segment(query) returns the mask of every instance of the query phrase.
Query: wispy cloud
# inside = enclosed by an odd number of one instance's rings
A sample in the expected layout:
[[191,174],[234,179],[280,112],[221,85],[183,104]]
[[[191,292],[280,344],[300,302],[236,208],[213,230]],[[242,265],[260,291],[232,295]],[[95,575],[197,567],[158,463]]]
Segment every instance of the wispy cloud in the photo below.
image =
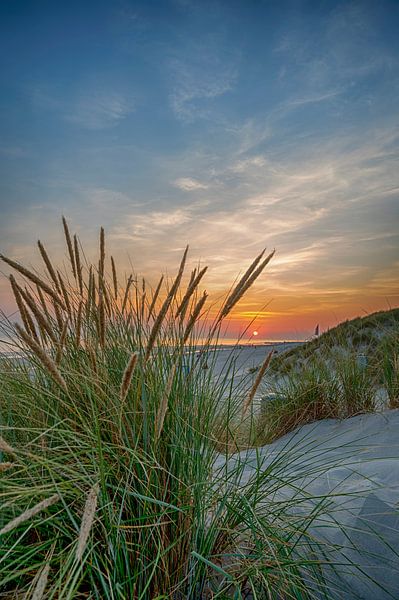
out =
[[61,118],[68,122],[90,130],[99,130],[111,127],[119,123],[135,111],[135,100],[132,96],[111,89],[94,86],[88,86],[84,89],[72,89],[62,93],[54,86],[44,85],[34,85],[30,91],[32,102],[35,108],[59,114]]
[[125,118],[135,110],[134,101],[119,93],[104,91],[92,91],[94,92],[84,94],[78,97],[72,106],[70,111],[65,116],[66,120],[88,129],[102,129],[114,126]]
[[[152,239],[154,246],[173,238],[173,247],[181,247],[190,240],[192,252],[211,265],[209,279],[212,290],[223,290],[226,282],[231,281],[239,269],[245,269],[249,259],[264,246],[277,249],[277,254],[267,271],[267,285],[258,287],[257,298],[274,294],[285,297],[297,293],[302,297],[319,295],[325,306],[335,303],[340,293],[342,301],[354,298],[374,275],[377,264],[393,274],[394,252],[391,248],[397,247],[394,222],[399,225],[399,215],[395,205],[397,178],[395,155],[392,151],[399,133],[392,126],[361,133],[334,136],[324,141],[311,138],[295,148],[289,147],[250,156],[237,160],[233,149],[229,157],[202,189],[203,204],[172,210],[168,219],[164,213],[132,217],[136,235],[145,240],[148,253]],[[172,267],[176,256],[166,251],[162,254],[166,265]],[[192,172],[199,156],[193,153],[191,166],[186,155],[186,167]],[[202,172],[197,163],[198,181],[206,177],[206,165]],[[224,202],[215,202],[218,196],[224,198]]]
[[[317,101],[329,99],[333,96],[356,88],[359,82],[374,73],[380,73],[385,70],[390,70],[398,61],[397,57],[385,46],[377,43],[376,15],[371,8],[372,4],[355,1],[337,4],[323,20],[319,22],[319,30],[315,32],[309,30],[311,21],[304,16],[300,17],[298,12],[295,21],[287,20],[286,29],[275,47],[275,52],[285,57],[281,80],[289,82],[294,77],[299,91],[305,92],[304,99],[313,97]],[[373,52],[369,51],[373,46]]]
[[313,104],[323,102],[330,99],[342,94],[342,90],[333,90],[329,91],[326,91],[322,93],[305,96],[294,97],[293,99],[287,101],[284,108],[289,108],[298,107],[309,104]]
[[223,95],[232,90],[236,81],[238,74],[236,63],[236,54],[231,52],[228,56],[221,49],[221,42],[217,39],[208,39],[206,43],[191,43],[189,49],[182,49],[182,55],[171,60],[167,67],[171,75],[170,80],[174,83],[170,95],[170,104],[176,116],[183,121],[192,121],[197,118],[207,116],[209,109],[209,102]]
[[111,238],[121,240],[148,241],[152,242],[156,246],[159,239],[163,234],[170,236],[171,232],[176,233],[180,227],[190,221],[191,213],[189,209],[176,209],[165,211],[152,211],[144,213],[133,213],[129,215],[124,215],[125,224],[120,224],[114,227],[111,233]]
[[128,208],[132,209],[142,207],[144,204],[132,196],[117,190],[109,188],[91,187],[80,187],[77,191],[84,201],[96,210],[108,209],[120,211]]
[[239,173],[247,173],[251,168],[258,169],[267,165],[267,160],[265,156],[260,155],[256,155],[245,159],[240,160],[233,164],[230,168],[232,172]]
[[193,178],[184,177],[176,179],[173,183],[174,186],[184,191],[194,191],[207,189],[207,185]]

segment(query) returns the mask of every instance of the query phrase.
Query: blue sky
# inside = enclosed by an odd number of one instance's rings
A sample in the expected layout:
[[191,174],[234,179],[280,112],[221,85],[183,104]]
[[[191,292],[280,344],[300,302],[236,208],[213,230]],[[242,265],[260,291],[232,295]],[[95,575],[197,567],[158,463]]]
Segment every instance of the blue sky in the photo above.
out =
[[[242,306],[241,323],[269,299],[273,308],[263,329],[287,335],[304,335],[316,317],[327,326],[342,318],[398,304],[399,156],[399,2],[221,1],[74,2],[3,0],[0,6],[0,109],[0,251],[35,266],[34,244],[39,237],[62,259],[60,215],[64,214],[91,250],[99,225],[105,226],[110,246],[123,266],[130,258],[137,269],[150,277],[176,266],[183,247],[190,242],[192,261],[200,259],[210,265],[208,288],[221,292],[262,247],[276,248],[277,254],[267,274]],[[6,307],[11,306],[4,277],[0,283],[0,295]]]

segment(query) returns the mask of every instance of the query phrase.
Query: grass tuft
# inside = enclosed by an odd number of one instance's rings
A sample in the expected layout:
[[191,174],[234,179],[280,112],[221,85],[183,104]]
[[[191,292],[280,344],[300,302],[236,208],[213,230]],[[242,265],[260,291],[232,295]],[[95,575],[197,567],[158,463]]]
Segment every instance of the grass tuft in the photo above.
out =
[[[154,289],[131,272],[123,281],[112,258],[111,279],[107,280],[105,232],[100,230],[99,261],[90,265],[81,259],[86,254],[62,218],[70,271],[60,275],[43,246],[39,246],[48,274],[40,277],[13,261],[2,257],[21,279],[37,285],[35,293],[30,285],[28,297],[14,276],[11,283],[24,327],[5,321],[3,327],[17,355],[1,360],[0,385],[2,400],[0,431],[0,456],[16,462],[1,462],[0,511],[1,544],[0,589],[8,597],[20,596],[51,599],[82,598],[202,600],[217,599],[306,599],[329,596],[329,583],[324,568],[324,553],[315,553],[319,543],[309,528],[317,516],[329,499],[317,497],[306,510],[290,469],[290,452],[284,452],[267,464],[260,461],[243,482],[244,465],[239,454],[230,461],[229,454],[239,448],[242,422],[272,358],[268,355],[251,389],[233,387],[234,364],[228,362],[222,376],[215,377],[217,336],[222,322],[263,271],[274,254],[260,254],[243,275],[212,322],[207,293],[200,288],[207,269],[195,270],[186,278],[187,246],[173,283],[162,277]],[[281,434],[283,421],[291,414],[291,428],[305,419],[321,418],[335,411],[334,388],[315,372],[307,381],[292,381],[290,412],[276,400],[273,426]],[[296,492],[290,496],[283,493],[287,486]]]

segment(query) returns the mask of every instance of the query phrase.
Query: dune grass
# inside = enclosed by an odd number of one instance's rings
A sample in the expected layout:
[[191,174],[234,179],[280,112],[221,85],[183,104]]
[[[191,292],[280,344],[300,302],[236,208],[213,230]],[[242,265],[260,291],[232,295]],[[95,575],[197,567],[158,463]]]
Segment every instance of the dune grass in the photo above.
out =
[[[107,259],[105,233],[101,229],[98,264],[87,264],[79,240],[71,234],[63,218],[69,269],[57,270],[42,243],[38,245],[46,272],[40,275],[5,257],[1,257],[13,271],[10,281],[20,313],[19,325],[3,320],[3,332],[16,354],[2,358],[0,369],[1,418],[0,427],[0,592],[5,598],[56,599],[85,598],[93,599],[192,600],[239,598],[301,599],[330,597],[331,588],[324,567],[327,563],[325,542],[321,553],[310,527],[328,503],[329,496],[312,498],[295,483],[304,473],[290,474],[292,455],[286,450],[264,465],[261,460],[251,476],[242,482],[244,463],[236,459],[231,467],[219,460],[239,448],[239,433],[243,418],[250,421],[254,387],[239,393],[229,384],[233,365],[227,365],[224,376],[216,381],[212,374],[216,353],[212,351],[223,321],[273,257],[260,254],[232,287],[212,324],[205,329],[203,316],[208,316],[207,294],[198,289],[206,270],[195,270],[185,278],[187,248],[172,282],[161,277],[154,289],[133,273],[122,279],[113,258]],[[319,414],[331,410],[331,389],[313,409]],[[304,467],[314,478],[325,466]],[[271,358],[265,356],[264,371]]]
[[383,385],[387,392],[389,403],[389,408],[399,408],[399,327],[398,330],[383,339],[380,345],[377,358],[378,372],[379,377],[378,381]]
[[[162,279],[155,290],[132,274],[121,281],[114,260],[107,261],[104,231],[100,232],[99,265],[86,264],[79,240],[71,235],[63,219],[70,269],[60,271],[53,264],[42,243],[38,244],[46,272],[40,275],[5,257],[1,257],[13,271],[10,281],[20,313],[20,325],[5,320],[2,327],[18,357],[2,358],[0,377],[1,404],[0,561],[0,589],[7,597],[48,598],[189,599],[262,597],[307,598],[307,582],[320,580],[321,564],[297,549],[309,546],[307,531],[312,515],[293,516],[293,502],[280,503],[279,510],[260,512],[258,506],[266,501],[258,486],[274,478],[271,468],[242,488],[233,484],[240,472],[213,471],[222,438],[228,448],[234,447],[235,424],[251,399],[251,389],[244,398],[234,396],[226,379],[216,386],[211,376],[215,353],[210,352],[222,322],[271,259],[260,254],[229,293],[209,331],[204,331],[202,318],[206,312],[207,295],[197,287],[205,271],[192,271],[189,282],[183,285],[187,250],[173,282]],[[199,337],[209,339],[199,347]]]
[[341,408],[339,404],[339,392],[337,383],[330,371],[323,363],[315,363],[299,374],[293,373],[288,374],[282,382],[265,386],[265,398],[262,405],[262,410],[257,422],[256,443],[261,444],[269,443],[302,425],[323,419],[338,417]]
[[274,357],[271,364],[271,369],[274,373],[283,375],[306,365],[308,361],[318,357],[324,360],[336,357],[338,352],[361,353],[366,355],[370,365],[378,369],[382,357],[385,353],[385,339],[391,348],[398,349],[399,326],[399,307],[386,311],[381,311],[365,316],[346,321],[314,338],[302,345],[295,347],[289,351]]
[[[293,430],[297,427],[315,421],[328,418],[342,419],[387,408],[394,409],[399,407],[399,310],[395,309],[345,323],[315,339],[274,358],[271,363],[271,373],[267,382],[263,387],[264,400],[255,438],[258,444],[268,443]],[[388,401],[384,404],[377,400],[381,393],[387,395]]]

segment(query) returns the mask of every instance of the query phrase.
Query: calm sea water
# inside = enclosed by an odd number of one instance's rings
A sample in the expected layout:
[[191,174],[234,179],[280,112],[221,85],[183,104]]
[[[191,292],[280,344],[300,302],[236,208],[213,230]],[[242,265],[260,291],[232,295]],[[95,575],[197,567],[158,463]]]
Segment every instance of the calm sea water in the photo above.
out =
[[[293,344],[303,343],[303,340],[291,339],[280,339],[276,340],[264,339],[260,339],[256,337],[248,339],[226,338],[220,338],[212,345],[220,347],[226,346],[230,347],[234,346],[245,347],[252,347],[275,346],[286,344],[288,345]],[[0,355],[13,355],[16,353],[11,346],[0,339]],[[209,340],[205,339],[198,339],[198,347],[204,344]]]

